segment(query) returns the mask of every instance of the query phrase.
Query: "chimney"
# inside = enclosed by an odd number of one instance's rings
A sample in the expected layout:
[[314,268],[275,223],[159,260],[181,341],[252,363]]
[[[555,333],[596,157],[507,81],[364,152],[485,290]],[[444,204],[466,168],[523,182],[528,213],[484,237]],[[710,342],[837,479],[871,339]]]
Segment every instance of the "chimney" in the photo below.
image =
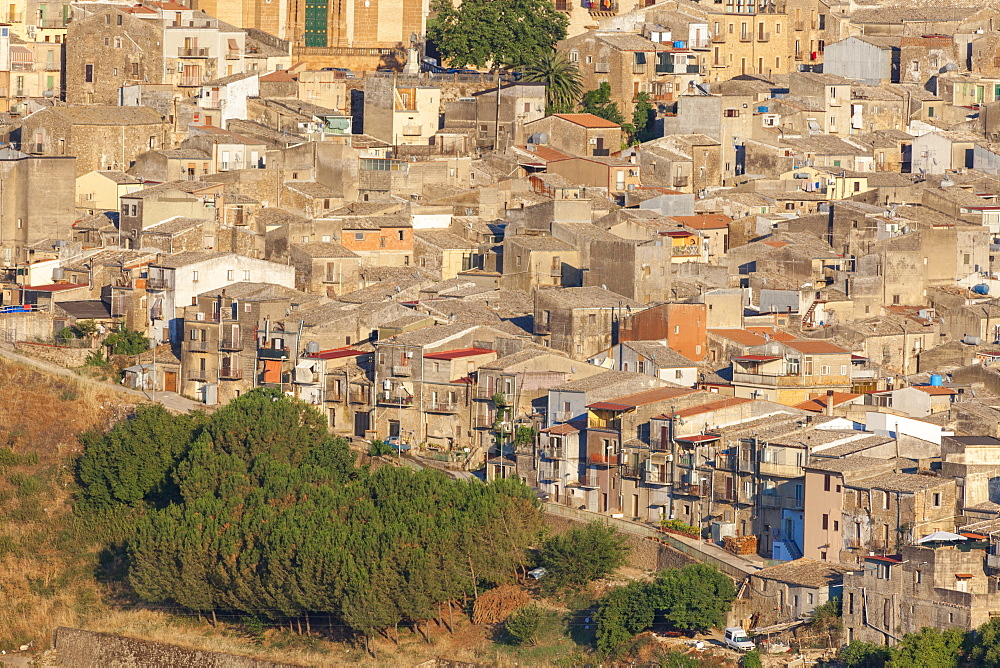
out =
[[833,416],[834,390],[829,390],[829,388],[826,392],[826,403],[824,409],[824,413],[828,416]]

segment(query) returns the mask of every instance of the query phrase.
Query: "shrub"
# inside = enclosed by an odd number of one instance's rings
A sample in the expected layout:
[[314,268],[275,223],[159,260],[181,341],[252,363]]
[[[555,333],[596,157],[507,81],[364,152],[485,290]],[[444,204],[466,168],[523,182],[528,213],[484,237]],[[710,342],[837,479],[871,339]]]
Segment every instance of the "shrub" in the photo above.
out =
[[692,525],[689,525],[677,519],[665,519],[661,521],[661,526],[664,530],[679,533],[694,538],[699,538],[700,534],[699,528]]
[[516,610],[506,621],[504,627],[511,641],[519,645],[535,645],[542,617],[542,610],[534,605],[527,605]]

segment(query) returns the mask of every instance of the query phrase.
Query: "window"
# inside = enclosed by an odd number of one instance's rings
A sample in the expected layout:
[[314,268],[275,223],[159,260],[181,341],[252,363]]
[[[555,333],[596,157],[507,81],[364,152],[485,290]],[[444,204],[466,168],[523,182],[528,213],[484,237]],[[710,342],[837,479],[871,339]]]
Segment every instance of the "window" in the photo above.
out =
[[579,62],[579,52],[576,50],[571,50],[569,54],[569,58],[570,62],[575,63]]
[[106,14],[104,18],[105,20],[105,25],[111,25],[111,18],[110,14]]
[[405,234],[404,230],[399,230],[398,233],[398,240],[400,241],[404,241],[404,236]]
[[193,271],[192,274],[192,281],[196,283],[199,279],[199,275],[198,271]]
[[824,491],[828,492],[831,491],[831,475],[827,474],[825,475],[824,476]]
[[227,271],[227,280],[230,281],[234,281],[235,279],[235,271],[231,269]]
[[94,65],[89,63],[85,65],[85,82],[90,83],[94,82]]
[[922,581],[922,574],[920,570],[915,570],[914,573],[914,578],[915,584],[920,584]]
[[896,294],[894,294],[892,298],[892,302],[895,306],[900,304],[900,295]]
[[829,527],[829,515],[827,514],[823,514],[822,517],[822,529],[826,531]]
[[588,314],[588,324],[593,325],[597,324],[596,323],[596,314]]
[[932,503],[933,507],[938,508],[941,506],[941,493],[934,493],[932,496]]
[[889,511],[891,502],[890,501],[890,496],[888,492],[883,492],[884,509]]
[[363,241],[366,235],[362,232],[355,232],[354,235],[354,239],[357,241]]
[[739,117],[739,109],[725,109],[724,112],[724,116],[730,118]]
[[122,43],[123,45],[122,38],[120,37],[115,37],[114,40],[114,48],[118,49],[122,48]]
[[827,365],[822,365],[820,368],[820,375],[827,376],[825,375],[830,375],[830,367]]
[[104,45],[105,47],[109,47],[110,45],[110,38],[108,37],[104,37]]
[[330,242],[331,238],[329,235],[323,235],[321,238],[321,239],[323,243],[327,243]]
[[839,530],[839,522],[838,520],[834,520],[833,523],[833,530],[836,532],[840,531]]
[[675,371],[675,379],[681,379],[683,376],[683,371],[679,369]]
[[679,329],[680,331],[679,325],[675,325],[673,329],[674,329],[674,334],[677,335],[679,334]]
[[250,271],[248,270],[244,270],[243,273],[243,280],[245,281],[249,281],[250,279]]
[[304,243],[309,243],[310,237],[307,235],[305,235],[301,237],[301,242]]

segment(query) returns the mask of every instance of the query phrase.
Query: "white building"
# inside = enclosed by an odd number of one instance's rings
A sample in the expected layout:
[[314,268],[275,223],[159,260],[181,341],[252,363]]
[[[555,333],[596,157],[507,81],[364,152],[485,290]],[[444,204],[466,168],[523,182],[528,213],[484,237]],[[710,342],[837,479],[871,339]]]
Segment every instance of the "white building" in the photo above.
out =
[[294,289],[294,267],[235,254],[206,251],[188,251],[169,256],[149,265],[146,284],[149,295],[147,305],[150,325],[147,335],[159,342],[174,340],[183,332],[183,308],[194,303],[197,295],[241,281],[275,284]]

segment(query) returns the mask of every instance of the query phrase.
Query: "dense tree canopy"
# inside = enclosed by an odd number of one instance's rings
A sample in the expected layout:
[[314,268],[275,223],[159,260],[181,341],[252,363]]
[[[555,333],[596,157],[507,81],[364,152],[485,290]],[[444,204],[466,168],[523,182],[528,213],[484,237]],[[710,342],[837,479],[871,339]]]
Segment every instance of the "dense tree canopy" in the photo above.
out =
[[145,409],[101,438],[89,436],[79,469],[84,509],[143,508],[128,540],[129,578],[136,593],[146,601],[173,603],[198,612],[224,609],[277,620],[317,612],[333,615],[363,636],[401,624],[415,625],[437,614],[440,606],[511,578],[526,562],[525,548],[540,534],[540,515],[534,495],[518,481],[486,483],[453,481],[440,472],[387,466],[372,470],[356,467],[346,441],[328,436],[323,416],[308,405],[273,390],[259,389],[242,396],[208,418],[175,417],[158,408]]
[[610,83],[604,82],[597,88],[584,93],[581,100],[580,107],[582,112],[592,114],[609,121],[620,125],[624,125],[624,118],[617,104],[611,98]]
[[627,545],[625,536],[614,529],[593,521],[584,527],[574,527],[563,533],[548,538],[540,550],[539,563],[549,572],[542,583],[550,590],[581,586],[611,573],[624,564],[630,549]]
[[427,24],[427,35],[445,60],[454,67],[472,65],[481,68],[491,65],[516,67],[536,60],[542,55],[551,51],[554,44],[566,37],[568,18],[557,11],[549,0],[463,0],[457,8],[452,0],[434,0],[430,8],[435,15]]
[[1000,618],[994,617],[980,627],[974,634],[970,634],[967,642],[968,654],[968,659],[978,666],[982,666],[986,668],[1000,668]]
[[687,631],[704,631],[711,627],[722,627],[725,622],[725,616],[735,598],[735,588],[732,581],[713,567],[705,564],[693,564],[680,569],[672,569],[659,572],[654,580],[648,583],[636,582],[612,590],[601,600],[596,617],[596,636],[598,647],[605,654],[612,654],[633,636],[649,628],[657,621],[662,621],[672,628]]

